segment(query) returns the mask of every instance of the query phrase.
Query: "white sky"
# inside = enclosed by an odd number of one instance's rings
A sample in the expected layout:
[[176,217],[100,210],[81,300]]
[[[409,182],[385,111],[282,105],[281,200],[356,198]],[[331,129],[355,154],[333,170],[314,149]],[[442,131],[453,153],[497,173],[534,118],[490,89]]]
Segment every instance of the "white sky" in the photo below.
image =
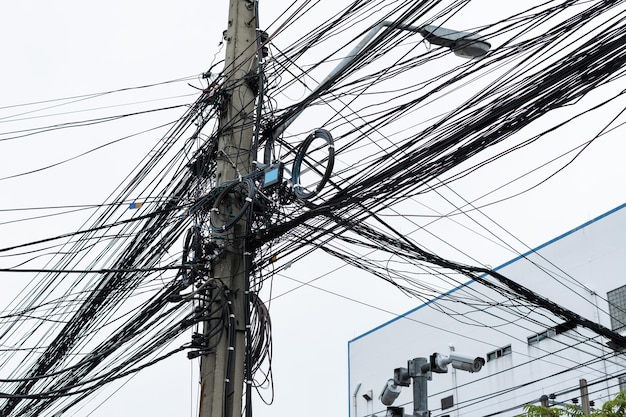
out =
[[[0,132],[74,119],[98,117],[98,110],[68,116],[30,119],[7,124],[3,119],[31,109],[12,105],[118,89],[192,76],[207,70],[214,58],[221,60],[225,51],[218,46],[227,19],[226,0],[134,1],[110,0],[106,2],[23,0],[0,5],[0,38],[2,42],[2,74],[0,86]],[[344,416],[348,414],[347,361],[347,341],[419,303],[377,279],[342,265],[339,261],[315,255],[274,278],[271,307],[274,343],[275,403],[269,407],[256,400],[254,411],[256,417],[288,415],[312,416]],[[496,222],[531,248],[625,202],[622,138],[615,134],[599,139],[568,168],[536,190],[485,210]],[[160,136],[154,134],[116,144],[74,162],[33,175],[0,180],[1,209],[50,205],[99,204]],[[197,362],[180,355],[164,364],[145,371],[121,388],[119,393],[91,412],[105,394],[67,415],[100,417],[113,415],[194,416],[196,411]],[[73,129],[0,143],[0,178],[62,160],[136,130],[134,120],[102,125],[76,134]],[[542,147],[536,147],[455,185],[455,191],[466,198],[487,188],[509,169],[523,170]],[[0,247],[66,232],[77,218],[2,227],[0,234]],[[495,266],[516,255],[483,243],[475,244],[472,237],[447,223],[431,228],[460,247],[466,246],[481,262]],[[193,94],[197,92],[185,82],[163,87],[157,95],[135,91],[109,102],[106,97],[94,104],[60,107],[59,112]],[[292,1],[260,2],[261,26],[269,22]],[[120,108],[124,110],[194,102],[192,96]],[[0,285],[20,286],[30,276],[19,274],[0,274]],[[154,125],[176,119],[183,109],[151,116]],[[569,137],[557,137],[544,147],[566,150]],[[606,123],[597,116],[579,128],[599,129]],[[489,22],[490,13],[472,12],[477,21],[471,27]],[[306,25],[316,26],[314,17],[293,28],[306,33]],[[286,47],[292,40],[277,38],[276,43]],[[297,280],[314,284],[283,293],[300,285]],[[569,130],[574,140],[581,130]],[[4,212],[2,219],[16,218]],[[524,251],[524,246],[516,243],[517,251]],[[482,2],[494,6],[498,1]],[[416,206],[416,212],[427,211]]]

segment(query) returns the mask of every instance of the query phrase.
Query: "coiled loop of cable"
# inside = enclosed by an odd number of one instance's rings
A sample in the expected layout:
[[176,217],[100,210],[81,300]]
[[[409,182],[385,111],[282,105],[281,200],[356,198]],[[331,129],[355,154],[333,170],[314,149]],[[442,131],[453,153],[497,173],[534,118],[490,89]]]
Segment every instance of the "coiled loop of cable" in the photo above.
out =
[[205,257],[203,242],[200,228],[195,225],[188,230],[184,241],[182,257],[182,263],[183,267],[181,270],[184,286],[186,287],[192,284],[195,280],[198,274],[198,263],[203,261],[204,255]]
[[[238,222],[251,206],[256,192],[254,181],[250,177],[229,182],[215,200],[209,218],[210,226],[213,231],[222,232],[229,229]],[[220,213],[220,207],[230,193],[234,193],[234,202],[241,202],[241,206],[236,213],[229,212]],[[217,218],[221,213],[228,219],[222,224],[217,224]],[[244,195],[238,196],[237,193],[243,193],[243,188],[248,188]],[[226,207],[227,211],[233,207]]]
[[[293,164],[292,175],[292,184],[296,197],[304,200],[309,199],[317,195],[323,188],[329,179],[333,169],[335,153],[334,148],[334,141],[330,132],[324,129],[317,129],[307,136],[302,144]],[[327,142],[328,150],[327,164],[323,173],[319,172],[322,176],[314,189],[307,191],[305,187],[301,184],[302,164],[311,144],[316,139],[323,139]]]

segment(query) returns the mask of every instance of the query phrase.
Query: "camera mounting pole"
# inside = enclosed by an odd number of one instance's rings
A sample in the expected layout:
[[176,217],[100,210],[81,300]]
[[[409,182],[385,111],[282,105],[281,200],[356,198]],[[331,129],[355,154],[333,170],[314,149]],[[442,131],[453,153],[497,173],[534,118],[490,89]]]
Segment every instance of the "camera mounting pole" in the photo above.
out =
[[394,378],[387,380],[378,398],[387,408],[386,417],[409,417],[401,407],[392,407],[393,403],[400,393],[402,387],[408,387],[412,379],[413,387],[413,417],[429,417],[427,382],[432,380],[432,373],[447,373],[449,363],[454,368],[472,373],[480,371],[485,363],[483,357],[474,357],[457,352],[451,351],[448,356],[434,352],[429,358],[421,357],[408,360],[407,368],[394,368]]
[[417,417],[428,417],[429,413],[428,408],[428,402],[427,381],[432,380],[432,375],[430,363],[426,358],[420,357],[408,361],[408,371],[409,375],[412,379],[413,387],[413,415]]

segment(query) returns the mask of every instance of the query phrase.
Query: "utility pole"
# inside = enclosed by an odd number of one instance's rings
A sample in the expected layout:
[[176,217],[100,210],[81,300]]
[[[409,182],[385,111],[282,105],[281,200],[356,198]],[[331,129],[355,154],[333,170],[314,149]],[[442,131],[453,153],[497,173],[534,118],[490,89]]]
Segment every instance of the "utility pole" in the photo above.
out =
[[[242,213],[251,201],[245,202],[245,182],[253,169],[253,161],[256,157],[254,134],[256,88],[263,89],[262,77],[257,72],[258,39],[263,38],[257,30],[257,0],[229,0],[228,26],[225,32],[226,52],[222,82],[206,93],[219,95],[221,108],[219,137],[216,156],[215,189],[217,207],[211,209],[211,242],[218,247],[220,255],[211,261],[210,275],[205,289],[207,317],[214,318],[205,320],[201,343],[205,347],[200,354],[201,393],[199,417],[241,417],[244,389],[248,395],[251,386],[250,363],[246,364],[249,341],[249,266],[252,255],[249,242],[250,218]],[[456,49],[465,51],[463,57],[482,56],[489,48],[489,44],[468,33],[426,27],[420,32],[433,43],[453,41]],[[367,43],[384,25],[379,25],[353,52],[306,100],[313,101],[319,93],[330,86]],[[223,308],[219,300],[228,300],[228,314],[222,316],[222,327],[216,330],[215,312]],[[297,112],[281,125],[273,130],[270,142],[280,135],[301,112]],[[415,414],[424,417],[425,401],[416,405],[420,411]],[[427,389],[417,375],[416,389]],[[418,31],[418,28],[401,26],[396,29]],[[221,228],[212,224],[230,225]],[[246,416],[252,415],[246,407]]]
[[[241,416],[245,380],[246,342],[247,325],[249,321],[247,257],[251,255],[245,253],[247,229],[246,219],[244,215],[241,220],[227,230],[213,231],[213,242],[223,249],[222,255],[213,260],[210,279],[219,290],[223,291],[228,302],[228,314],[218,335],[210,331],[216,327],[215,322],[205,321],[203,331],[209,345],[215,347],[201,356],[200,370],[201,382],[199,417],[224,417]],[[216,174],[216,187],[251,173],[253,156],[253,131],[255,94],[245,80],[249,73],[254,74],[256,43],[256,27],[255,2],[251,0],[229,0],[228,28],[224,33],[226,52],[222,83],[219,87],[219,93],[224,98],[220,122],[220,135],[218,143]],[[227,218],[242,208],[243,203],[236,193],[229,193],[213,216]],[[206,308],[220,308],[210,305]]]
[[586,379],[580,379],[579,382],[581,397],[581,406],[583,414],[587,416],[590,414],[590,403],[589,399],[588,388]]

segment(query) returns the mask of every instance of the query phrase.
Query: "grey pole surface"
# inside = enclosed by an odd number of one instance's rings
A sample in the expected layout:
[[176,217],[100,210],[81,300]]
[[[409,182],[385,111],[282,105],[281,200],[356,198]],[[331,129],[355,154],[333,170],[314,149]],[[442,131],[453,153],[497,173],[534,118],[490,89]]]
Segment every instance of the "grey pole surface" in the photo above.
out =
[[432,377],[429,361],[423,357],[413,359],[408,362],[408,369],[409,375],[412,379],[413,389],[413,406],[414,408],[413,415],[417,417],[428,417],[429,413],[428,408],[428,398],[427,383]]
[[579,382],[581,397],[581,405],[582,411],[584,415],[589,415],[591,410],[590,409],[589,392],[588,394],[587,380],[585,379],[580,379]]
[[[224,255],[216,258],[212,265],[212,275],[208,278],[221,287],[231,303],[229,316],[220,335],[213,336],[210,343],[218,345],[213,352],[202,355],[200,367],[201,386],[199,412],[199,417],[229,417],[242,415],[242,401],[244,381],[247,288],[248,282],[244,249],[246,224],[244,218],[228,230],[213,235],[215,243],[222,246]],[[220,119],[221,135],[218,142],[216,174],[216,186],[248,174],[252,169],[253,135],[253,120],[255,95],[244,81],[246,75],[256,63],[256,19],[253,1],[246,0],[230,0],[228,23],[225,34],[226,52],[223,75],[225,79],[220,87],[227,97]],[[219,216],[226,216],[241,209],[243,202],[228,196],[219,210]],[[204,328],[206,335],[214,324],[206,322]]]

